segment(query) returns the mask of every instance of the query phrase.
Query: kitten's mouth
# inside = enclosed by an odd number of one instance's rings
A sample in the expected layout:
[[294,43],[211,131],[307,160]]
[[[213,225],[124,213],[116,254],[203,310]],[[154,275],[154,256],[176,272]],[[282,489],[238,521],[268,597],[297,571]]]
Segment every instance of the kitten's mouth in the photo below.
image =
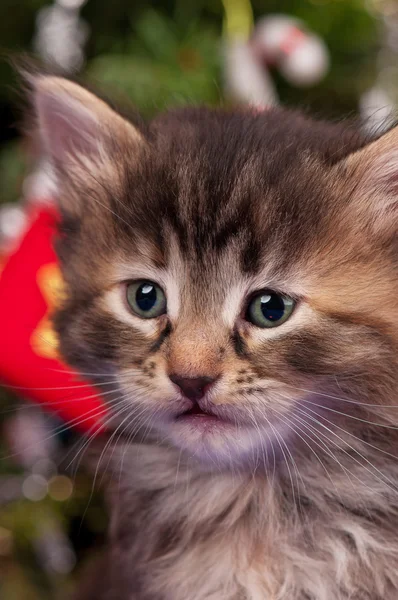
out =
[[228,422],[225,419],[209,411],[202,408],[199,404],[195,403],[191,408],[177,416],[177,422],[182,422],[196,424],[197,426],[204,425],[211,425],[224,424]]
[[216,419],[220,418],[211,413],[206,411],[199,406],[199,404],[195,403],[191,408],[181,414],[176,418],[179,420],[184,418],[195,417],[206,417]]

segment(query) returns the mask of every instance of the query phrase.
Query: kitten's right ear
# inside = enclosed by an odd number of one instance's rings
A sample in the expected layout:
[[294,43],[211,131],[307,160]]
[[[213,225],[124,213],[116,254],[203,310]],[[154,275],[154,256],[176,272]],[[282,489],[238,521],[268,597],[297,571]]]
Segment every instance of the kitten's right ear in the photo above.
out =
[[36,130],[42,150],[53,166],[58,177],[66,174],[71,177],[83,178],[90,174],[98,174],[103,176],[107,173],[115,172],[118,161],[117,150],[133,147],[135,151],[143,142],[142,134],[128,121],[115,111],[105,102],[84,88],[68,80],[59,77],[42,75],[28,75],[27,78],[31,93],[36,122]]
[[374,230],[396,236],[398,229],[398,125],[361,149],[351,154],[336,165],[338,169],[342,168],[344,173],[354,184],[353,205],[357,210],[358,218],[369,222]]

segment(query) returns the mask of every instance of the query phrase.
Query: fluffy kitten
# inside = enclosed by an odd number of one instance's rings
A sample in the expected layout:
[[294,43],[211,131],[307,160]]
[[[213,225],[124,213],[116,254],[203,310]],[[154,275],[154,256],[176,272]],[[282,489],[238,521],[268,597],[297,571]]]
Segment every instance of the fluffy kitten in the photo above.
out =
[[32,80],[32,96],[42,143],[55,168],[62,219],[57,248],[67,286],[66,298],[55,319],[64,358],[109,393],[109,381],[118,389],[110,402],[116,434],[102,450],[111,514],[109,557],[93,579],[93,590],[80,591],[84,598],[128,600],[392,600],[398,599],[398,453],[397,344],[398,340],[397,257],[398,129],[370,142],[341,125],[326,125],[278,108],[263,112],[186,109],[161,115],[146,126],[126,119],[97,97],[71,81],[39,75]]

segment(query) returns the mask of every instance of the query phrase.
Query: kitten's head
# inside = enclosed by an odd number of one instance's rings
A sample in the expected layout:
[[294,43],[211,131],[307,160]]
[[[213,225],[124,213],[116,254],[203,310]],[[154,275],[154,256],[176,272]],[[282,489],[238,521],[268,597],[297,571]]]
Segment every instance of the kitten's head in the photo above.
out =
[[55,169],[62,224],[57,247],[67,287],[67,299],[55,319],[65,360],[98,381],[115,376],[120,394],[113,407],[126,428],[149,430],[200,457],[233,462],[265,454],[271,445],[279,448],[287,437],[305,438],[299,423],[323,413],[330,422],[345,420],[345,428],[358,429],[373,411],[379,420],[398,421],[398,414],[386,408],[396,397],[398,321],[397,284],[397,247],[398,133],[395,129],[367,145],[356,133],[341,126],[315,123],[297,114],[278,109],[263,112],[186,109],[162,115],[145,127],[128,120],[90,92],[66,80],[42,76],[33,80],[33,95],[41,141]]

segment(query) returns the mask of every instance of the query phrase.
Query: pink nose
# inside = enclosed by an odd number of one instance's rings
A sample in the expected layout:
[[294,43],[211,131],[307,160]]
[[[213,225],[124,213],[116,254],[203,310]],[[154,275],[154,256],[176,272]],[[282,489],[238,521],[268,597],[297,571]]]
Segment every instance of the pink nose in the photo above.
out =
[[181,377],[175,374],[170,374],[169,377],[172,382],[179,387],[183,394],[189,399],[195,401],[201,399],[215,381],[215,378],[207,377],[206,376],[202,377],[191,378]]

